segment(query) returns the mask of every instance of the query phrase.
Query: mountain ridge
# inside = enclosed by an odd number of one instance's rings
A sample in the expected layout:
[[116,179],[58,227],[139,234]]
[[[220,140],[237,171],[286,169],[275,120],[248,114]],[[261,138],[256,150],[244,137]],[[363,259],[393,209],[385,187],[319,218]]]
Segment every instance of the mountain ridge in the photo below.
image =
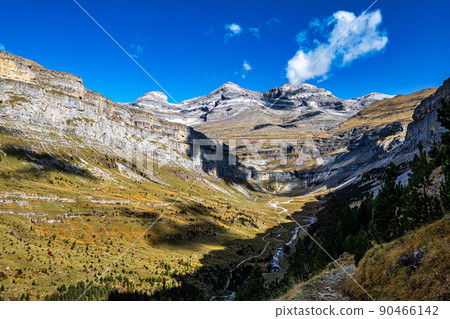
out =
[[[205,96],[183,102],[186,117],[192,114],[191,119],[199,120],[199,115],[207,118],[198,125],[188,126],[155,116],[155,112],[125,104],[113,102],[99,94],[84,88],[81,79],[71,74],[51,71],[9,53],[0,52],[0,94],[2,117],[18,119],[24,124],[28,122],[49,125],[114,148],[115,152],[132,160],[136,153],[157,147],[155,158],[192,171],[198,171],[192,160],[192,141],[195,137],[202,139],[222,139],[227,144],[229,139],[249,139],[252,143],[262,138],[287,140],[295,138],[299,144],[293,147],[286,167],[271,163],[279,161],[284,155],[278,147],[266,143],[261,145],[259,151],[264,161],[238,146],[235,153],[247,165],[230,165],[225,161],[204,163],[207,171],[246,179],[269,180],[291,184],[287,189],[295,189],[299,179],[305,178],[306,185],[327,182],[328,186],[334,185],[344,178],[355,177],[351,163],[358,163],[358,169],[366,170],[367,160],[372,158],[373,164],[383,165],[382,158],[394,158],[397,153],[393,151],[409,141],[409,136],[405,139],[408,124],[413,121],[408,115],[400,126],[387,122],[378,127],[376,123],[367,123],[369,128],[363,129],[356,109],[341,108],[345,101],[337,98],[328,91],[305,83],[289,94],[288,86],[271,90],[266,94],[269,99],[292,100],[295,106],[292,113],[290,109],[264,108],[264,94],[247,90],[229,82]],[[171,105],[162,93],[150,92],[143,96],[143,102]],[[305,144],[308,151],[313,153],[309,164],[298,166],[296,159],[305,149]],[[342,133],[336,128],[353,118],[357,120]],[[398,97],[380,100],[374,103],[386,105],[385,112],[389,111],[389,105]],[[361,149],[373,157],[362,158]],[[412,149],[401,158],[411,158]],[[435,106],[439,98],[430,98]],[[430,109],[431,114],[435,114],[435,107]],[[412,108],[418,100],[409,103]],[[15,107],[14,101],[20,101]],[[446,80],[444,87],[449,86]],[[362,109],[370,108],[371,104]],[[320,161],[315,161],[317,155]]]
[[165,94],[158,91],[149,92],[139,97],[136,101],[123,104],[129,107],[141,108],[154,113],[158,117],[171,121],[194,126],[201,125],[202,122],[215,122],[225,120],[241,113],[258,107],[262,108],[289,111],[303,107],[334,110],[348,117],[363,107],[382,99],[394,97],[390,95],[379,93],[372,93],[352,99],[343,100],[334,96],[331,92],[313,85],[304,83],[294,87],[287,84],[273,88],[265,92],[257,92],[243,88],[232,82],[227,82],[208,94],[183,101],[177,104],[169,103]]

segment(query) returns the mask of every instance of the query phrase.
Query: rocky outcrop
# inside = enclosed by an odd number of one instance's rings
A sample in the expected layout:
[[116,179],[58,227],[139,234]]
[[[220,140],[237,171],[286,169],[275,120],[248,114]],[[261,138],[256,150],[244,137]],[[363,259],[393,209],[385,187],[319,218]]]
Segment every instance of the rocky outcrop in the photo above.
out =
[[343,100],[336,97],[330,92],[324,89],[308,84],[303,83],[297,86],[292,87],[288,84],[281,87],[274,88],[264,93],[265,103],[268,107],[279,109],[298,107],[312,107],[339,110],[344,110],[346,106]]
[[82,99],[85,95],[86,91],[83,85],[81,78],[69,73],[48,70],[35,62],[19,57],[7,52],[0,51],[0,78],[5,80],[20,81],[18,82],[37,85],[43,88],[45,87],[55,91],[63,92],[69,96]]
[[423,144],[427,148],[440,141],[442,132],[444,132],[444,128],[440,126],[439,122],[437,120],[437,111],[441,106],[441,100],[450,100],[450,78],[445,80],[442,86],[437,89],[435,93],[423,100],[415,110],[413,116],[413,121],[408,126],[405,143],[405,150],[410,150],[416,148],[419,142]]

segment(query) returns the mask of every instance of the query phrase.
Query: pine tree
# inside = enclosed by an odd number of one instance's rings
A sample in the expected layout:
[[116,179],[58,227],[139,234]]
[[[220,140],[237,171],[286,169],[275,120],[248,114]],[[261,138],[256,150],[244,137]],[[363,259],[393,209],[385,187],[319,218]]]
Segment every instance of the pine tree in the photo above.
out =
[[367,228],[370,222],[372,216],[373,200],[373,193],[367,193],[359,206],[358,211],[356,217],[356,223],[357,223],[359,227]]
[[293,255],[289,264],[288,272],[288,276],[292,278],[296,281],[304,281],[309,277],[309,273],[307,261],[307,255],[305,247],[303,240],[299,239],[295,246],[295,251]]
[[450,211],[450,130],[450,100],[446,101],[442,100],[442,107],[438,111],[438,120],[443,128],[448,130],[442,134],[443,153],[442,166],[442,172],[445,179],[441,186],[441,199],[443,206],[446,211]]
[[355,264],[357,265],[359,261],[363,257],[366,252],[371,246],[370,240],[367,232],[362,229],[355,235],[351,235],[353,234],[348,235],[344,243],[344,250],[354,255]]
[[427,152],[425,152],[421,143],[418,144],[419,154],[416,154],[411,164],[411,171],[409,178],[408,185],[404,191],[404,200],[405,204],[402,210],[401,223],[404,232],[417,228],[428,222],[432,221],[442,216],[441,205],[437,199],[427,194],[427,190],[432,184],[430,177],[436,166],[433,160],[428,158]]
[[264,282],[265,282],[261,269],[258,265],[255,265],[252,270],[247,285],[239,287],[237,291],[236,298],[238,300],[244,300],[248,301],[257,300],[264,300],[266,297],[266,292],[264,286]]
[[379,242],[385,242],[397,237],[399,232],[398,216],[400,212],[402,193],[402,187],[400,183],[396,183],[396,180],[399,175],[399,168],[394,164],[390,162],[385,171],[384,178],[384,182],[373,204],[370,228],[375,238]]
[[318,233],[318,237],[324,249],[336,258],[342,251],[342,245],[345,238],[342,238],[342,231],[345,226],[345,221],[349,219],[343,216],[346,214],[346,208],[341,201],[334,194],[327,202],[325,207],[323,219],[323,225]]

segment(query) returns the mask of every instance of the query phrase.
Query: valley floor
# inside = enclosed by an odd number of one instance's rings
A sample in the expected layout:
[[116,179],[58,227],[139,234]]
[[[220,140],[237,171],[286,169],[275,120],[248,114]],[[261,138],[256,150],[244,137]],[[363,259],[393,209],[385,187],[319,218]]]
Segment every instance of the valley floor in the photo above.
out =
[[[209,176],[196,176],[201,180],[192,186],[195,176],[192,172],[162,168],[156,172],[156,177],[168,185],[154,182],[116,155],[68,134],[57,134],[48,129],[30,126],[26,128],[3,122],[0,132],[0,176],[0,296],[5,300],[38,300],[65,293],[71,284],[75,286],[81,282],[114,288],[124,292],[140,292],[148,294],[193,283],[207,296],[223,294],[225,274],[241,263],[240,267],[253,262],[267,262],[292,236],[292,230],[297,226],[289,216],[304,224],[315,212],[299,213],[306,204],[317,201],[313,195],[288,198],[282,198],[259,191],[242,191],[242,186],[225,183]],[[281,257],[279,264],[281,271],[263,274],[270,282],[282,277],[287,262]],[[221,270],[208,278],[199,280],[196,274],[216,268]],[[46,141],[45,147],[40,143]]]

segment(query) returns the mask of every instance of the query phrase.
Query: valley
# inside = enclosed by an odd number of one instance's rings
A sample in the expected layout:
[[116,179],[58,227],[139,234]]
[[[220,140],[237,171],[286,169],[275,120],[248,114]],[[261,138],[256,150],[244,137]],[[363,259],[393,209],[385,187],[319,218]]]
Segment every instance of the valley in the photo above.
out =
[[[299,244],[320,233],[324,226],[324,209],[334,194],[340,191],[340,199],[358,208],[367,192],[379,192],[383,184],[384,172],[390,161],[398,165],[402,176],[407,176],[419,142],[428,150],[438,143],[445,129],[437,123],[437,112],[441,99],[450,99],[450,82],[448,78],[439,89],[427,89],[407,95],[391,96],[375,92],[358,98],[344,100],[323,89],[307,84],[292,88],[288,85],[261,93],[243,89],[230,82],[205,96],[171,105],[162,92],[150,92],[130,103],[118,103],[85,88],[81,79],[73,74],[49,70],[31,61],[0,50],[0,295],[3,300],[229,300],[246,298],[245,290],[254,277],[262,281],[266,299],[299,297],[286,289],[299,285],[291,276]],[[428,187],[436,193],[442,180],[442,164],[433,168],[434,176]],[[339,298],[363,298],[353,287]],[[361,276],[351,257],[344,258],[346,267]],[[223,157],[214,157],[221,149]],[[319,298],[312,292],[308,298]],[[441,222],[449,225],[445,216]]]
[[[170,289],[181,284],[178,278],[192,274],[201,267],[219,265],[225,269],[234,263],[239,263],[257,254],[267,256],[289,236],[291,227],[286,209],[277,209],[267,204],[274,201],[269,196],[247,189],[244,193],[239,185],[228,185],[215,176],[189,187],[195,179],[172,177],[173,172],[166,168],[155,170],[155,177],[166,182],[164,186],[142,177],[141,172],[124,161],[99,151],[101,145],[87,144],[73,135],[53,133],[52,142],[42,147],[42,141],[48,138],[48,127],[44,136],[40,136],[38,129],[25,132],[10,123],[3,123],[1,136],[3,144],[0,170],[2,177],[0,209],[2,253],[0,261],[2,272],[2,298],[40,300],[52,295],[59,287],[94,280],[104,273],[115,278],[111,284],[126,292],[142,291],[153,293],[159,289]],[[261,240],[261,232],[281,224],[287,225],[279,231],[266,243]],[[299,197],[289,211],[301,205],[305,198]],[[161,216],[157,223],[147,231],[145,230]]]

